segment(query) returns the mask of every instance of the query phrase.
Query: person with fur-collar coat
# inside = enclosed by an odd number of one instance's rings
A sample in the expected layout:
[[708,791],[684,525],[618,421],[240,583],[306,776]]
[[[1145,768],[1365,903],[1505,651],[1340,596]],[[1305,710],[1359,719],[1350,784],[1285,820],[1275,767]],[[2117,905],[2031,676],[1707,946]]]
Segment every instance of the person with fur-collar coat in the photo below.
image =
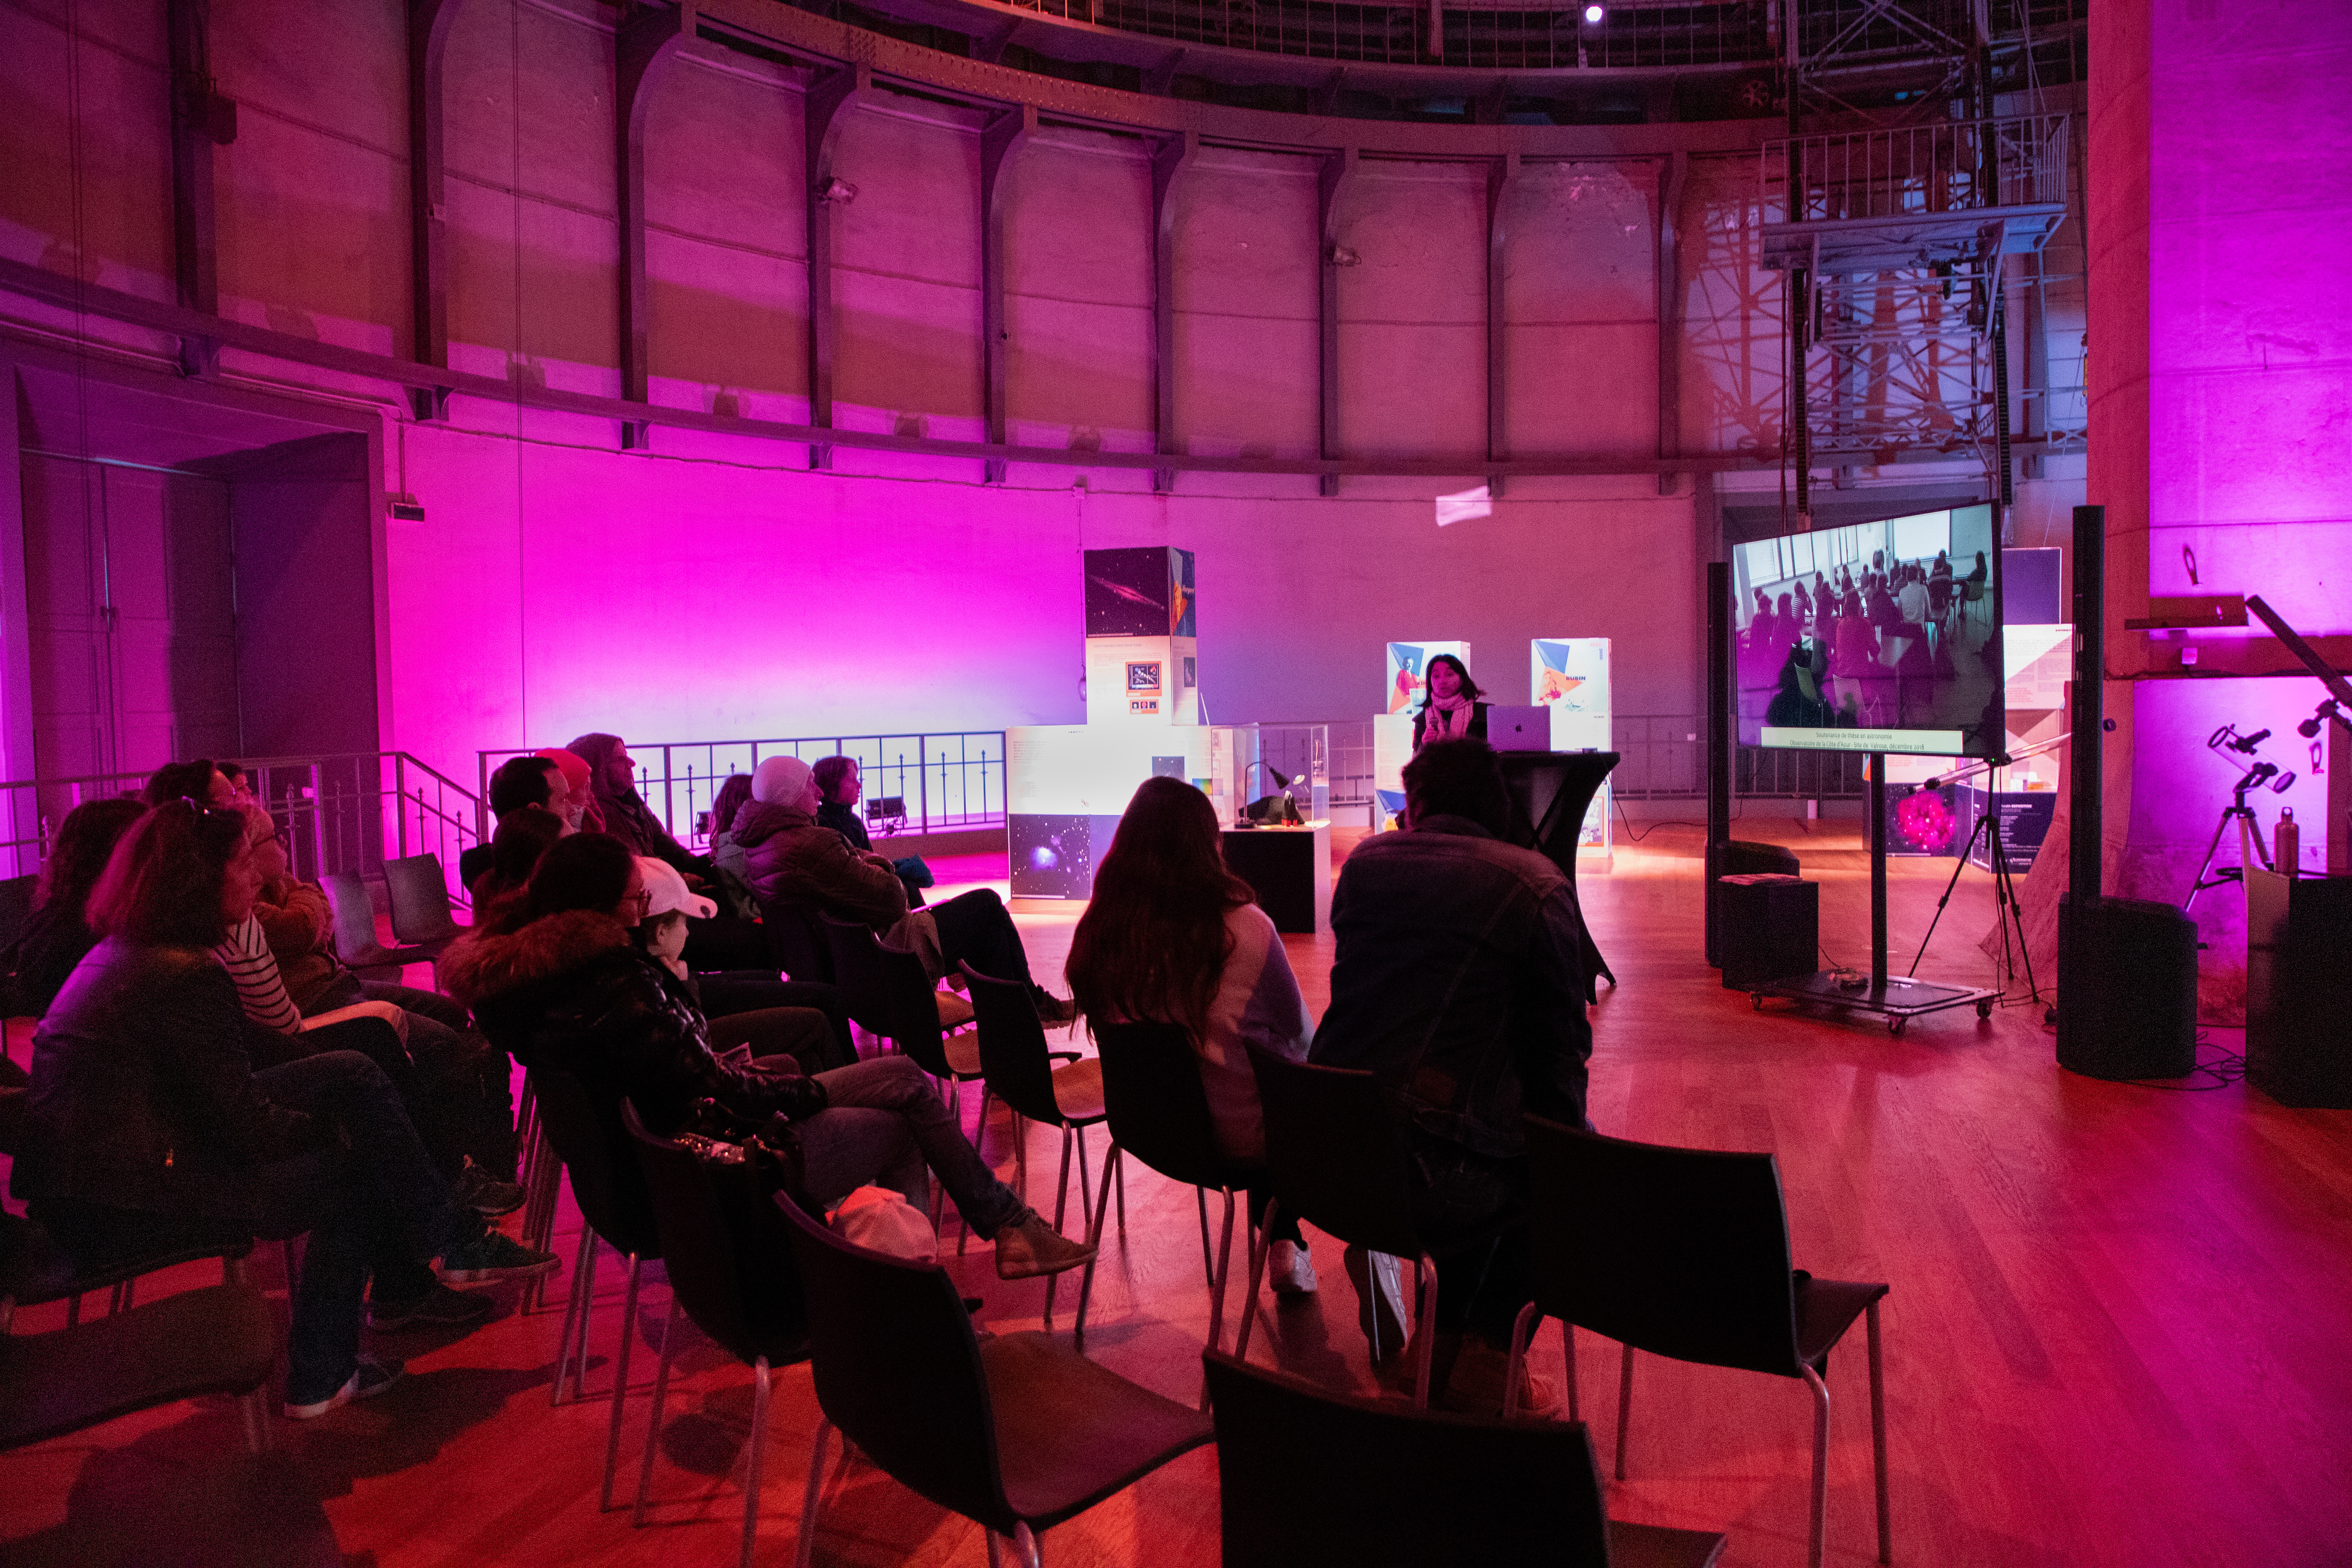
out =
[[[666,952],[648,952],[635,933],[651,914],[664,917],[650,931],[666,931],[677,894],[659,862],[642,861],[611,835],[584,834],[561,840],[541,861],[524,895],[445,951],[438,964],[444,988],[472,1007],[478,1022],[532,1069],[572,1072],[602,1107],[630,1100],[650,1132],[668,1137],[684,1122],[697,1100],[708,1097],[740,1117],[783,1119],[799,1142],[807,1196],[828,1207],[867,1184],[899,1191],[919,1211],[928,1203],[928,1172],[937,1173],[972,1233],[995,1238],[999,1277],[1019,1279],[1084,1265],[1095,1250],[1066,1240],[982,1164],[929,1079],[907,1057],[888,1056],[804,1077],[783,1057],[744,1061],[713,1052],[707,1020]],[[819,1036],[830,1035],[824,1015],[803,1009]]]

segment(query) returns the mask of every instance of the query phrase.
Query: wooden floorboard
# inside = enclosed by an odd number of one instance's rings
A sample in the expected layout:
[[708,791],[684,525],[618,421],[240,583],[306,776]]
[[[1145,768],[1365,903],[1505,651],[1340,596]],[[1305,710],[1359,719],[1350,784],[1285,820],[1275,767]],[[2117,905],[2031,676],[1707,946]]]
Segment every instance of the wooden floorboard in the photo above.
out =
[[[1780,1156],[1798,1263],[1823,1276],[1890,1281],[1885,1318],[1896,1562],[1924,1565],[2352,1563],[2352,1112],[2284,1110],[2239,1083],[2203,1093],[2099,1083],[2059,1071],[2038,1005],[1918,1019],[1899,1040],[1875,1023],[1801,1013],[1723,990],[1699,953],[1698,835],[1670,826],[1618,848],[1613,869],[1580,880],[1591,924],[1621,984],[1595,1006],[1591,1115],[1605,1132]],[[504,1563],[650,1564],[730,1561],[740,1523],[750,1374],[688,1331],[657,1453],[651,1528],[596,1510],[606,1405],[547,1406],[562,1290],[556,1309],[518,1317],[509,1290],[495,1322],[463,1340],[387,1339],[412,1375],[381,1400],[279,1434],[318,1488],[350,1562],[387,1568]],[[1640,1358],[1626,1481],[1609,1486],[1619,1518],[1730,1531],[1729,1564],[1801,1563],[1805,1543],[1811,1404],[1798,1384]],[[1129,1163],[1126,1240],[1107,1245],[1090,1317],[1089,1353],[1176,1398],[1192,1399],[1208,1305],[1192,1195]],[[135,1491],[127,1478],[194,1461],[237,1439],[232,1406],[185,1404],[0,1458],[0,1562],[57,1561],[71,1521]],[[1048,1535],[1053,1563],[1213,1563],[1219,1538],[1214,1456],[1199,1452]],[[983,1563],[979,1531],[856,1464],[830,1477],[816,1560],[835,1564]],[[1336,1244],[1316,1239],[1321,1293],[1262,1313],[1254,1354],[1346,1388],[1372,1386]],[[1861,1565],[1874,1555],[1866,1365],[1859,1331],[1833,1359],[1829,1561]],[[1748,823],[1742,836],[1787,837],[1823,885],[1822,948],[1839,961],[1867,962],[1867,874],[1853,831]],[[777,1374],[767,1453],[760,1560],[790,1561],[815,1411],[805,1366]],[[1919,973],[1960,984],[1990,984],[1989,881],[1964,874]],[[667,1289],[654,1270],[639,1302],[621,1491],[631,1491]],[[1895,861],[1890,881],[1898,972],[1933,917],[1950,862]],[[1045,1285],[996,1282],[983,1246],[951,1266],[997,1331],[1037,1327]],[[1616,1440],[1617,1346],[1579,1334],[1577,1373],[1605,1472]],[[609,1257],[599,1272],[591,1394],[610,1387],[623,1279]],[[1057,979],[1072,918],[1022,915],[1035,968]],[[1328,999],[1328,939],[1285,941],[1314,1007]],[[1031,1199],[1050,1213],[1056,1142],[1031,1132]],[[943,861],[943,893],[985,872],[985,861]],[[985,1152],[1009,1175],[1008,1128],[996,1113]],[[1557,1327],[1538,1340],[1538,1370],[1562,1370]],[[146,1287],[148,1294],[215,1277],[191,1268]],[[569,1263],[577,1222],[567,1203],[556,1240]],[[20,1315],[19,1332],[62,1321],[47,1308]],[[1055,1326],[1066,1333],[1075,1282],[1059,1291]],[[2205,1055],[2236,1048],[2235,1036],[2214,1030]],[[268,1248],[258,1276],[282,1291]]]

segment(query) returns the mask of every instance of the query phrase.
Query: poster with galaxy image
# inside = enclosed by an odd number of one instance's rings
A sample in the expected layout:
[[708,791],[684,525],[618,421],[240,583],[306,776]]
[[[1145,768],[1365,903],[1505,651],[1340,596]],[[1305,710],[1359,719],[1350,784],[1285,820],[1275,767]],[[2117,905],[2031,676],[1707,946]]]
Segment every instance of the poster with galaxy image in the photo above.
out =
[[1084,551],[1086,630],[1087,637],[1195,637],[1194,553],[1170,546]]
[[1092,876],[1091,817],[1087,816],[1013,816],[1009,818],[1010,879],[1013,895],[1017,898],[1084,899],[1090,895]]

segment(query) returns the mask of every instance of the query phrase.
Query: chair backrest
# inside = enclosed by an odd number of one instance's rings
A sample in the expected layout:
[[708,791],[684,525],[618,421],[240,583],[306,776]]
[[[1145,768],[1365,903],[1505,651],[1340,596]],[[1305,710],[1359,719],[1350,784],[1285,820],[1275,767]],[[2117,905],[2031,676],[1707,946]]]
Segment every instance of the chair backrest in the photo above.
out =
[[761,921],[775,963],[795,982],[835,983],[835,970],[825,936],[818,925],[818,911],[795,900],[782,898],[759,900]]
[[1529,1116],[1523,1121],[1528,1146],[1534,1298],[1543,1311],[1645,1352],[1690,1362],[1799,1377],[1793,1279],[1781,1188],[1773,1155],[1683,1149],[1612,1139]]
[[879,943],[871,930],[856,922],[843,921],[821,910],[816,919],[829,954],[834,979],[848,1015],[860,1026],[876,1035],[887,1035],[887,987],[877,957]]
[[933,1502],[1008,1534],[1015,1523],[1004,1497],[988,1386],[972,1330],[953,1280],[936,1264],[919,1264],[851,1245],[785,1199],[777,1200],[805,1287],[815,1390],[824,1415],[885,1472]]
[[1160,1173],[1181,1184],[1212,1187],[1243,1186],[1264,1173],[1225,1158],[1218,1152],[1213,1121],[1190,1031],[1181,1025],[1149,1022],[1092,1025],[1102,1071],[1107,1117],[1112,1138],[1123,1151]]
[[457,928],[452,919],[446,877],[436,855],[430,853],[384,860],[383,867],[394,934],[404,942],[426,941],[451,934]]
[[623,1253],[650,1258],[661,1257],[653,1198],[633,1144],[623,1124],[618,1099],[599,1105],[582,1080],[565,1071],[532,1069],[530,1079],[541,1121],[552,1146],[569,1172],[572,1191],[584,1220],[599,1237]]
[[1272,1184],[1284,1211],[1348,1242],[1410,1259],[1423,1251],[1412,1218],[1415,1173],[1383,1094],[1373,1073],[1291,1061],[1252,1045],[1248,1048],[1264,1112],[1267,1161]]
[[667,1272],[679,1304],[704,1332],[747,1364],[764,1353],[772,1365],[805,1359],[807,1341],[803,1291],[781,1216],[769,1201],[755,1166],[707,1163],[684,1146],[647,1132],[631,1102],[621,1103],[623,1125],[633,1140],[652,1198]]
[[1055,1127],[1064,1120],[1054,1089],[1048,1045],[1033,1000],[1024,985],[982,974],[962,963],[977,1026],[980,1059],[990,1092],[1024,1117]]
[[383,951],[378,935],[373,906],[362,876],[354,870],[327,871],[320,880],[332,910],[335,952],[348,964],[362,965]]
[[0,950],[15,943],[32,912],[33,901],[38,882],[37,873],[0,880]]
[[884,944],[865,926],[839,921],[828,914],[821,917],[835,959],[835,984],[852,1017],[870,1032],[890,1039],[920,1068],[936,1078],[949,1075],[931,982],[917,954]]
[[1223,1568],[1279,1568],[1316,1561],[1366,1566],[1443,1564],[1607,1568],[1608,1524],[1591,1445],[1584,1424],[1512,1422],[1371,1403],[1332,1394],[1300,1379],[1208,1351],[1203,1356],[1215,1425],[1221,1484]]

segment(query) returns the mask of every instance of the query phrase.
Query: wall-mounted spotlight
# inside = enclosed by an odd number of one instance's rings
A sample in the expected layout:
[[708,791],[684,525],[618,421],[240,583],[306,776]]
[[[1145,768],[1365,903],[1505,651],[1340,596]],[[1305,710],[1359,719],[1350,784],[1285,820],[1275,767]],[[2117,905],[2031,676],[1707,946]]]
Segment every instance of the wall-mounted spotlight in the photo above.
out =
[[1605,7],[1600,4],[1588,4],[1582,10],[1582,20],[1589,25],[1598,25],[1605,18]]
[[387,514],[393,521],[420,523],[425,520],[425,510],[412,494],[403,492],[387,496]]
[[857,195],[857,187],[837,177],[831,177],[817,187],[815,194],[820,202],[845,205],[855,200]]
[[1350,267],[1360,264],[1361,258],[1359,252],[1334,243],[1327,252],[1327,259],[1332,265],[1339,267]]

